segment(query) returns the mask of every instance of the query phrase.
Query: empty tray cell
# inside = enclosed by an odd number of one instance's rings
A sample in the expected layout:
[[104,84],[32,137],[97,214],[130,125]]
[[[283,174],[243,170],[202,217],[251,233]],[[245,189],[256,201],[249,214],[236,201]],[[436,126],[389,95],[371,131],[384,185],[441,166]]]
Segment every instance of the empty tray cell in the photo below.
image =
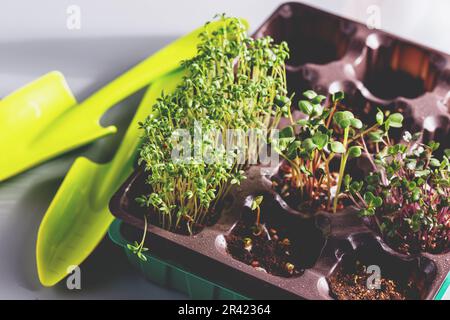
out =
[[336,92],[341,91],[345,93],[345,99],[341,101],[340,108],[342,110],[346,110],[350,111],[357,117],[367,124],[371,124],[375,122],[375,117],[379,107],[382,109],[388,104],[382,105],[365,97],[362,93],[357,87],[354,82],[350,81],[338,81],[331,84],[329,88],[329,93],[332,94]]
[[327,277],[327,281],[331,297],[341,300],[396,300],[425,299],[429,294],[431,284],[436,277],[437,269],[436,264],[431,260],[425,257],[406,258],[386,250],[373,235],[367,233],[350,236],[349,241],[352,249],[348,250],[348,242],[336,251],[338,260]]
[[433,140],[440,143],[440,148],[434,154],[439,158],[441,158],[444,152],[444,150],[450,148],[450,141],[449,137],[450,131],[450,118],[447,116],[442,115],[438,116],[430,116],[425,119],[424,122],[423,141],[426,142]]
[[300,276],[304,269],[313,267],[319,257],[326,242],[327,233],[329,223],[326,217],[318,216],[307,217],[291,212],[282,205],[273,193],[266,193],[260,207],[260,219],[258,225],[258,211],[251,208],[254,197],[250,196],[246,199],[241,218],[224,237],[226,241],[226,251],[234,258],[254,267],[255,269],[278,276],[285,277]]
[[290,49],[290,57],[288,64],[294,66],[310,63],[319,64],[326,64],[341,59],[346,53],[350,43],[352,36],[356,32],[356,27],[354,23],[316,10],[299,4],[285,4],[277,11],[267,24],[263,26],[257,34],[262,36],[269,35],[277,42],[286,41]]
[[[333,93],[337,91],[345,91],[345,98],[340,105],[340,110],[349,110],[358,118],[363,121],[366,125],[371,126],[376,123],[376,115],[379,110],[383,111],[386,117],[390,114],[395,113],[400,113],[404,116],[403,127],[401,128],[391,128],[389,136],[393,143],[398,143],[402,141],[402,138],[405,131],[414,132],[422,131],[422,124],[415,118],[412,107],[410,104],[403,100],[394,100],[393,102],[381,104],[365,97],[352,81],[339,81],[330,85],[329,92]],[[369,151],[373,153],[378,152],[373,144],[369,143],[368,146]]]
[[404,97],[413,99],[433,90],[435,88],[437,80],[445,67],[446,61],[443,57],[439,55],[412,44],[377,34],[372,34],[367,38],[366,45],[362,58],[358,59],[356,69],[360,79],[371,93],[379,98],[387,100],[394,99],[398,97]]
[[[297,105],[299,100],[302,99],[304,92],[311,89],[316,90],[318,89],[317,84],[319,77],[318,71],[308,67],[300,67],[296,68],[288,69],[286,73],[287,79],[287,84],[289,96],[290,95],[294,94],[293,102],[292,103],[293,109],[298,110]],[[322,91],[317,93],[323,93]]]

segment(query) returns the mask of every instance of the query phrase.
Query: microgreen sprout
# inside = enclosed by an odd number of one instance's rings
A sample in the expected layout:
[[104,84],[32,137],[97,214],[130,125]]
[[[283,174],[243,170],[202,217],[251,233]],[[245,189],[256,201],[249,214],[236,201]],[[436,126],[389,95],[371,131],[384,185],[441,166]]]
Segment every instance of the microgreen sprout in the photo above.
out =
[[[300,110],[306,117],[301,119],[282,130],[277,148],[277,150],[288,163],[290,167],[290,172],[287,176],[291,183],[291,188],[299,192],[302,209],[313,210],[319,208],[329,211],[336,212],[339,206],[339,201],[342,197],[341,192],[346,166],[349,159],[360,157],[364,146],[363,139],[365,135],[374,134],[381,140],[388,135],[389,128],[401,126],[403,118],[400,114],[391,114],[385,123],[384,115],[381,111],[377,115],[376,123],[369,128],[350,111],[338,111],[345,96],[344,92],[336,92],[331,97],[331,103],[327,104],[322,103],[328,98],[310,90],[303,93],[305,100],[300,100],[298,105]],[[340,156],[339,172],[331,172],[329,164]]]
[[263,231],[263,229],[260,222],[260,218],[261,210],[260,206],[263,200],[263,196],[258,196],[254,198],[251,205],[251,210],[256,212],[256,219],[254,231],[254,235],[259,236]]
[[140,243],[136,242],[135,240],[133,244],[127,244],[127,248],[135,254],[136,254],[139,259],[143,261],[147,261],[147,257],[142,253],[149,250],[147,249],[149,248],[144,247],[145,239],[147,231],[147,225],[148,225],[146,216],[144,216],[144,231],[143,236]]
[[439,143],[432,141],[426,144],[419,142],[420,134],[411,134],[406,132],[404,136],[404,143],[386,146],[382,151],[374,156],[368,155],[376,170],[361,181],[354,181],[347,175],[345,179],[345,188],[348,196],[359,209],[359,215],[370,219],[382,234],[399,250],[406,253],[411,253],[422,251],[441,252],[450,246],[450,210],[449,206],[450,198],[450,150],[446,150],[442,160],[436,158],[432,155],[439,147]]
[[211,158],[218,160],[208,164],[194,156],[187,156],[183,162],[173,161],[172,154],[179,146],[173,139],[173,135],[176,130],[183,129],[188,131],[190,137],[195,137],[196,129],[206,133],[217,129],[224,140],[228,139],[225,131],[230,129],[247,131],[253,129],[266,129],[268,133],[277,126],[281,116],[289,114],[291,100],[287,97],[285,63],[288,56],[287,43],[275,44],[270,37],[252,39],[246,33],[246,29],[239,19],[220,16],[223,26],[213,30],[206,24],[205,30],[200,36],[201,42],[195,57],[182,63],[186,73],[181,83],[171,95],[163,94],[152,108],[152,114],[140,124],[143,134],[143,141],[140,151],[139,163],[147,173],[146,182],[151,191],[135,199],[141,206],[150,208],[158,214],[160,225],[164,228],[171,230],[186,228],[192,235],[194,226],[203,226],[211,216],[217,213],[217,205],[229,192],[233,184],[238,186],[245,177],[244,171],[246,164],[238,163],[239,151],[221,148],[230,141],[218,141],[214,138],[204,138],[199,142],[194,139],[194,147],[203,152],[211,149]]
[[293,273],[294,269],[295,269],[295,265],[292,265],[294,264],[288,262],[288,263],[285,264],[285,268],[288,273]]

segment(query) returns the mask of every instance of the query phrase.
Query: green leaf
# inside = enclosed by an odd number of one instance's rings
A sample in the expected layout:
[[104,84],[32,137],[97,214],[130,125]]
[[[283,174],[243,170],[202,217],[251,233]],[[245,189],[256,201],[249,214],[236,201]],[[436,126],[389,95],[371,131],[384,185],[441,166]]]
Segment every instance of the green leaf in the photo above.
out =
[[350,184],[350,190],[355,193],[357,193],[361,191],[363,184],[362,182],[354,181]]
[[349,189],[350,188],[350,184],[352,181],[352,179],[350,175],[348,174],[347,173],[344,177],[343,182],[346,189]]
[[415,201],[419,201],[420,199],[421,194],[420,189],[421,188],[415,188],[412,192],[412,200]]
[[445,156],[448,158],[450,158],[450,149],[445,149],[444,152]]
[[364,126],[363,125],[362,121],[356,118],[354,118],[350,120],[351,126],[356,129],[360,129]]
[[313,104],[313,109],[311,115],[311,116],[316,117],[321,116],[323,113],[324,107],[319,104],[315,104],[314,106]]
[[430,141],[428,144],[428,145],[432,151],[433,152],[439,149],[440,145],[440,143],[435,141]]
[[273,140],[275,149],[278,153],[283,153],[295,140],[294,136],[290,138],[280,138],[277,140]]
[[307,169],[303,164],[301,167],[300,165],[300,171],[307,176],[312,176],[312,172]]
[[415,176],[418,177],[424,177],[429,175],[430,174],[430,170],[416,170],[415,172]]
[[345,96],[345,93],[340,91],[333,93],[332,96],[332,101],[334,102],[338,102],[344,100]]
[[127,248],[132,251],[134,251],[138,249],[134,246],[130,244],[127,244]]
[[334,141],[330,143],[331,151],[337,154],[342,154],[346,151],[344,146],[341,142],[337,141]]
[[143,254],[140,252],[138,252],[137,255],[139,259],[145,262],[147,261],[147,257]]
[[281,130],[279,134],[279,138],[290,138],[295,136],[294,128],[291,126],[287,126]]
[[366,192],[364,195],[364,199],[367,203],[368,205],[372,205],[373,200],[375,199],[375,195],[371,192]]
[[431,158],[430,161],[430,166],[435,167],[440,167],[441,163],[438,159],[434,158]]
[[281,108],[286,107],[284,106],[289,106],[291,102],[289,98],[285,96],[277,95],[276,96],[274,100],[275,105],[276,105]]
[[301,100],[300,102],[299,100],[299,107],[300,111],[307,115],[311,115],[313,111],[313,104],[312,106],[311,102],[305,100]]
[[321,95],[317,95],[316,97],[312,98],[311,102],[316,105],[319,104],[321,104],[326,98],[325,96]]
[[354,118],[354,114],[349,111],[338,111],[340,112],[336,112],[333,118],[338,124],[341,120],[347,119],[349,120]]
[[375,210],[372,208],[367,208],[369,209],[364,209],[360,210],[358,214],[359,214],[359,216],[363,217],[367,217],[374,216],[375,214]]
[[141,197],[137,197],[135,200],[141,207],[144,206],[148,205],[147,204],[147,198],[144,196],[139,196]]
[[404,118],[402,114],[398,113],[395,113],[391,115],[388,117],[387,123],[388,122],[390,127],[396,128],[400,128],[402,127],[402,123]]
[[376,120],[377,124],[381,125],[379,126],[383,125],[384,121],[384,115],[382,111],[380,110],[379,110],[376,115]]
[[351,123],[351,120],[347,119],[344,119],[340,121],[338,125],[343,129],[345,129],[349,127],[350,127]]
[[383,202],[382,198],[380,197],[376,197],[373,199],[373,203],[374,207],[378,208],[382,206]]
[[303,96],[304,96],[309,99],[311,100],[317,97],[318,96],[317,93],[312,90],[307,90],[309,91],[305,91],[303,94]]
[[361,149],[362,151],[361,147],[357,146],[353,146],[349,148],[348,153],[349,158],[357,158],[361,156],[362,152]]
[[348,111],[338,111],[340,112],[336,112],[333,118],[333,119],[337,125],[344,129],[350,126],[351,124],[351,120],[354,119],[354,114]]
[[251,208],[253,211],[257,209],[259,207],[263,200],[263,196],[260,195],[260,196],[255,197],[253,201],[252,202]]
[[296,157],[297,159],[297,152],[300,148],[301,150],[301,142],[297,140],[295,141],[289,145],[287,152],[287,157],[292,160],[294,160]]
[[317,145],[317,146],[319,150],[323,149],[326,145],[328,143],[329,139],[328,135],[318,132],[312,137],[312,139],[315,145]]
[[311,138],[307,138],[309,139],[305,139],[302,143],[302,146],[306,151],[310,152],[316,149],[316,146],[314,142]]
[[299,119],[296,123],[297,125],[302,126],[306,126],[309,122],[309,120],[307,119]]
[[380,130],[376,130],[378,131],[369,132],[367,135],[370,141],[375,143],[382,142],[382,138],[383,132]]

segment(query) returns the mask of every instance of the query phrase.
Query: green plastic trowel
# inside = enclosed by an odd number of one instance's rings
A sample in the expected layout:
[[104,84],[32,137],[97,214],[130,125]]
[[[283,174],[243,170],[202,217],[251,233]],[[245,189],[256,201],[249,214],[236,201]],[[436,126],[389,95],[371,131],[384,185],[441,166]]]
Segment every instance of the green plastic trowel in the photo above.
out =
[[144,120],[151,111],[151,107],[161,95],[162,90],[169,92],[174,89],[181,79],[181,71],[165,78],[150,86],[143,99],[112,162],[105,164],[97,164],[83,157],[78,158],[69,171],[45,215],[39,229],[36,250],[37,266],[39,279],[44,286],[53,286],[71,272],[73,266],[77,266],[83,262],[103,238],[114,218],[108,208],[109,201],[120,186],[133,171],[133,165],[137,155],[141,134],[137,123]]
[[19,89],[2,99],[0,105],[0,182],[23,170],[34,163],[34,155],[32,151],[35,147],[33,142],[40,133],[47,128],[51,127],[52,122],[76,104],[76,100],[69,88],[64,77],[60,72],[54,71],[43,76]]
[[[45,215],[39,229],[36,250],[37,265],[39,278],[43,286],[52,286],[61,280],[72,270],[73,266],[77,266],[85,260],[103,238],[114,218],[108,208],[109,201],[120,186],[133,171],[133,164],[136,158],[140,141],[140,134],[137,123],[144,120],[151,111],[152,106],[163,90],[167,93],[174,89],[181,80],[183,71],[179,70],[163,77],[153,84],[145,95],[116,154],[111,162],[107,164],[96,164],[85,158],[78,158],[68,173]],[[209,25],[208,28],[217,28],[221,25],[219,21]],[[249,26],[245,20],[241,20],[247,27]],[[197,41],[197,35],[190,40]],[[194,33],[198,34],[200,29]]]
[[[53,73],[4,99],[0,104],[0,182],[53,157],[88,143],[103,136],[117,132],[116,126],[102,127],[99,122],[102,116],[106,111],[120,101],[164,75],[174,71],[180,67],[180,61],[191,58],[196,54],[199,41],[199,35],[206,27],[202,27],[178,39],[111,82],[80,104],[76,105],[76,101],[62,77],[60,73]],[[208,24],[207,28],[213,30],[223,25],[224,21],[217,21]],[[42,86],[43,94],[32,96],[38,86]]]

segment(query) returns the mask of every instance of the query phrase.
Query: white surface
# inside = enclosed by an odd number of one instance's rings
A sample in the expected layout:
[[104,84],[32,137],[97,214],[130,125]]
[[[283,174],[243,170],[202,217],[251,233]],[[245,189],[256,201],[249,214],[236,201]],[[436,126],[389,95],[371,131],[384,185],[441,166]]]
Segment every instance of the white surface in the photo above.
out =
[[[146,0],[44,0],[37,1],[23,0],[3,0],[0,15],[1,27],[0,38],[13,40],[29,38],[65,38],[70,37],[159,35],[170,36],[182,34],[209,19],[215,14],[225,12],[231,15],[238,15],[248,19],[252,27],[258,26],[283,0],[232,0],[222,1],[200,0],[166,0],[162,1]],[[444,50],[450,51],[450,41],[448,37],[443,36],[443,31],[449,29],[448,14],[450,10],[450,1],[446,0],[307,0],[303,2],[363,21],[367,20],[367,7],[371,5],[379,5],[382,16],[382,28],[386,29]],[[67,7],[76,4],[81,9],[82,19],[81,30],[66,30]]]
[[[176,37],[198,26],[215,14],[224,12],[248,19],[253,30],[260,25],[282,1],[268,0],[233,0],[221,1],[205,0],[181,1],[168,0],[160,1],[146,0],[41,0],[1,0],[0,5],[0,97],[50,70],[61,70],[67,78],[69,85],[80,101],[90,93]],[[95,160],[107,160],[120,138],[116,136],[104,139],[92,145],[50,162],[0,185],[0,298],[46,299],[51,298],[177,298],[182,296],[147,283],[130,267],[121,252],[106,239],[82,268],[82,291],[76,292],[66,290],[64,283],[54,288],[44,288],[39,285],[36,276],[34,248],[36,235],[40,220],[69,167],[77,155],[84,154]],[[402,36],[445,51],[450,52],[450,39],[445,32],[449,30],[450,1],[446,0],[345,0],[310,0],[305,2],[362,21],[367,19],[366,6],[376,4],[381,8],[382,28]],[[104,121],[120,120],[122,132],[139,97],[135,96],[122,104],[126,108],[115,108]],[[66,24],[68,5],[78,5],[81,10],[81,30],[68,30]]]

